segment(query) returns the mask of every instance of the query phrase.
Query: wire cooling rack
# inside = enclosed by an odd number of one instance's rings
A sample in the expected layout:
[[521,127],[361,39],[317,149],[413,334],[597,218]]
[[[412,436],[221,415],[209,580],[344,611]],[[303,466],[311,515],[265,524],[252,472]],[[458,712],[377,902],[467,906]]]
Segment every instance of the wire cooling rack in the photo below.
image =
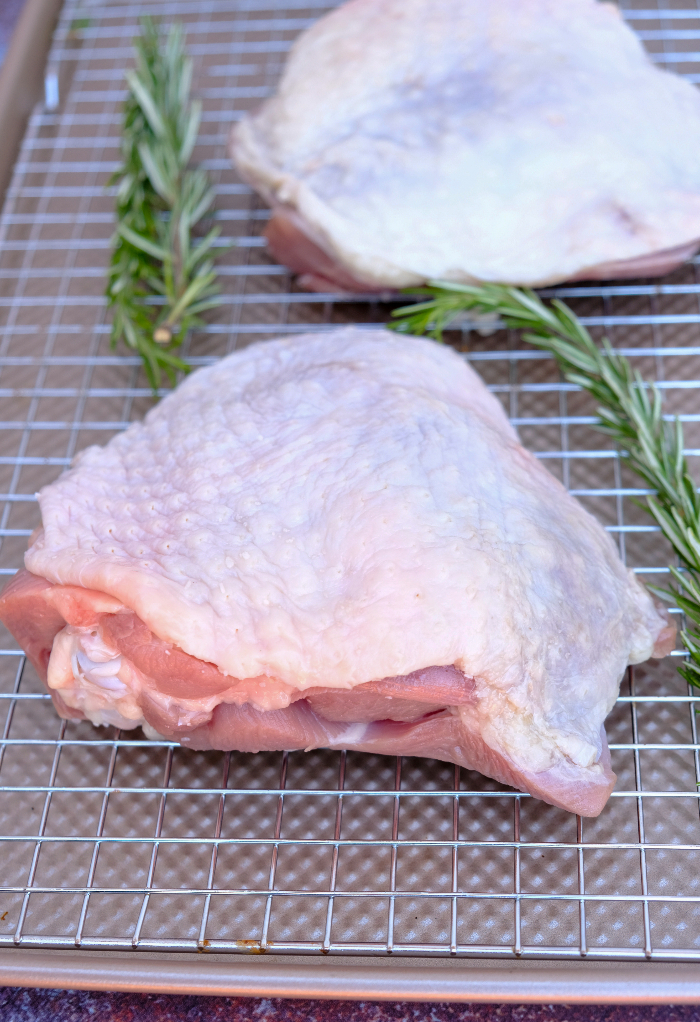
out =
[[[700,766],[694,695],[678,677],[673,658],[631,670],[607,726],[618,785],[601,817],[585,821],[468,771],[434,761],[324,751],[250,755],[196,752],[82,722],[59,721],[44,690],[9,636],[0,649],[0,946],[106,949],[454,956],[700,960]],[[79,448],[106,440],[147,411],[152,401],[137,359],[110,351],[103,287],[113,216],[109,176],[117,167],[123,75],[141,14],[183,21],[205,112],[196,156],[215,179],[222,243],[236,242],[221,262],[227,301],[185,352],[193,364],[202,365],[244,344],[288,333],[386,321],[389,307],[378,300],[300,293],[284,268],[271,263],[262,236],[268,210],[236,176],[225,153],[228,130],[241,113],[270,94],[293,37],[330,6],[313,0],[152,0],[148,3],[66,0],[49,61],[47,99],[31,118],[0,222],[0,573],[10,577],[21,563],[28,536],[39,520],[35,491],[56,477]],[[450,336],[504,403],[524,442],[612,532],[626,561],[647,581],[663,582],[670,553],[649,518],[633,502],[645,492],[593,426],[589,400],[560,379],[551,360],[506,330],[484,337],[466,328]],[[700,285],[696,261],[659,282],[556,288],[596,334],[604,333],[662,388],[668,411],[682,415],[692,461],[700,454]],[[624,11],[658,61],[700,82],[700,11],[687,0],[656,4],[639,0]]]

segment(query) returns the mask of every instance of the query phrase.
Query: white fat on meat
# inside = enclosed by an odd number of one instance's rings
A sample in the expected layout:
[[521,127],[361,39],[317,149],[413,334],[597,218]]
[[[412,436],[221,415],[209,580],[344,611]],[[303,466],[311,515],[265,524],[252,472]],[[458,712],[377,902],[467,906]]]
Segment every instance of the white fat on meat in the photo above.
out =
[[239,172],[274,208],[268,236],[274,255],[298,273],[310,289],[396,289],[434,279],[539,285],[565,279],[651,275],[666,272],[690,256],[700,243],[700,97],[692,83],[654,65],[614,4],[581,0],[350,0],[307,29],[294,44],[276,94],[233,128],[231,152]]
[[136,695],[120,676],[126,672],[119,652],[105,646],[95,628],[77,628],[67,625],[54,637],[47,672],[47,685],[50,692],[60,692],[67,705],[80,712],[97,726],[107,724],[127,729],[140,725],[143,717]]
[[[47,686],[51,692],[59,692],[66,706],[78,711],[95,725],[111,725],[127,730],[140,726],[149,730],[149,725],[143,714],[143,691],[150,688],[149,697],[158,699],[164,712],[173,711],[173,700],[152,690],[149,680],[127,659],[106,644],[99,625],[86,628],[67,625],[54,637],[47,673]],[[215,697],[194,696],[191,700],[178,700],[175,710],[175,722],[179,727],[194,728],[209,721],[213,710],[220,700]],[[152,736],[159,736],[158,732],[151,728]]]
[[0,615],[47,680],[60,712],[126,727],[141,722],[192,747],[248,750],[326,746],[447,759],[483,771],[568,808],[595,816],[614,784],[602,724],[615,701],[626,666],[668,652],[675,631],[631,571],[624,567],[606,531],[519,442],[498,401],[459,354],[428,340],[353,327],[253,345],[191,375],[140,422],[106,444],[82,451],[68,471],[39,494],[43,525],[25,556],[27,570],[10,583],[0,599]]

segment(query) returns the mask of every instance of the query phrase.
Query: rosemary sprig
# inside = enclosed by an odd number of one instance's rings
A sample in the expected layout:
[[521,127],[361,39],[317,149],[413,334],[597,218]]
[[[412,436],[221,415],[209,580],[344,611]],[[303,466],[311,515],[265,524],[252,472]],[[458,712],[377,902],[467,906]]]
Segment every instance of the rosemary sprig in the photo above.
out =
[[141,35],[135,42],[136,68],[125,73],[130,92],[125,104],[122,143],[122,165],[111,181],[119,184],[116,201],[117,230],[114,238],[106,294],[113,313],[112,348],[121,340],[141,355],[149,382],[154,392],[160,387],[163,371],[173,384],[177,371],[188,372],[190,367],[174,353],[191,328],[202,324],[201,313],[220,304],[212,251],[220,229],[215,227],[197,241],[191,232],[213,205],[214,191],[204,170],[187,168],[197,136],[201,113],[200,103],[190,100],[192,61],[185,56],[182,26],[174,25],[165,38],[150,18],[143,18]]
[[669,566],[677,588],[671,591],[652,587],[662,598],[675,601],[685,613],[690,626],[680,634],[690,656],[678,669],[687,682],[700,687],[700,498],[684,456],[683,430],[678,418],[672,421],[663,414],[661,395],[653,383],[646,382],[625,357],[615,352],[606,338],[599,348],[574,313],[559,299],[546,306],[533,291],[493,284],[475,286],[433,281],[430,286],[411,292],[427,300],[395,310],[393,328],[403,332],[429,335],[440,341],[444,329],[465,311],[496,314],[507,327],[523,330],[525,340],[553,355],[565,379],[591,394],[598,404],[598,428],[613,439],[626,454],[629,466],[656,492],[646,498],[646,507],[680,558],[681,568]]

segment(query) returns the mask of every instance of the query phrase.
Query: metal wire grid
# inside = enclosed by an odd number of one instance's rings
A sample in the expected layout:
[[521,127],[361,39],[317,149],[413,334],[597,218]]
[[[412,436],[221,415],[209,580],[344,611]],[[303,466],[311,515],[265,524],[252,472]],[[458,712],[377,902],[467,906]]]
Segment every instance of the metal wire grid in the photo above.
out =
[[[468,771],[433,761],[326,752],[253,755],[193,752],[162,742],[58,719],[39,681],[7,635],[0,656],[0,945],[131,949],[567,957],[700,959],[700,829],[697,788],[700,766],[694,695],[683,686],[671,660],[631,670],[607,727],[619,785],[600,819],[583,821]],[[271,91],[292,38],[330,5],[312,0],[178,0],[133,4],[93,0],[66,0],[48,67],[59,81],[59,109],[37,108],[29,126],[0,223],[0,574],[14,573],[38,516],[34,492],[57,475],[79,448],[105,440],[148,410],[150,396],[137,359],[110,352],[102,291],[113,217],[108,178],[117,165],[123,77],[138,19],[146,11],[185,22],[204,114],[197,156],[216,180],[223,244],[236,241],[221,263],[228,301],[204,332],[191,339],[187,355],[197,365],[264,337],[344,324],[384,322],[389,311],[381,302],[298,292],[285,269],[270,262],[261,235],[268,213],[231,170],[225,138],[234,119]],[[656,529],[632,501],[646,492],[591,426],[594,412],[588,400],[558,377],[551,361],[504,330],[485,338],[465,328],[451,337],[503,401],[523,440],[616,535],[622,555],[644,579],[662,581],[669,554]],[[663,388],[669,412],[682,415],[692,458],[700,454],[700,282],[696,263],[657,283],[557,288],[594,331],[604,332]],[[655,4],[638,1],[624,10],[657,60],[700,81],[700,11],[687,0]]]

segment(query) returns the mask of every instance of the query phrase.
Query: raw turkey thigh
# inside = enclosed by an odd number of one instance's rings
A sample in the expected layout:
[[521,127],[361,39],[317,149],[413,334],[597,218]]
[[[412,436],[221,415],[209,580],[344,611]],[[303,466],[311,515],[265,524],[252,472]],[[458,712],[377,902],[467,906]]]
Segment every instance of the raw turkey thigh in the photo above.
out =
[[654,65],[614,4],[592,0],[350,0],[305,31],[293,46],[276,95],[234,127],[231,153],[240,173],[274,208],[267,235],[274,254],[294,270],[309,289],[363,291],[402,288],[433,278],[538,285],[568,279],[662,274],[689,257],[700,244],[700,97],[694,85]]
[[352,328],[255,345],[194,374],[139,422],[101,448],[87,448],[62,477],[39,494],[44,528],[25,555],[27,570],[11,582],[0,600],[0,615],[44,677],[61,713],[125,727],[142,726],[196,748],[253,750],[329,747],[441,758],[475,768],[573,811],[596,816],[614,783],[602,725],[627,664],[667,652],[674,633],[643,587],[622,564],[606,532],[520,444],[497,401],[457,353],[428,341]]

